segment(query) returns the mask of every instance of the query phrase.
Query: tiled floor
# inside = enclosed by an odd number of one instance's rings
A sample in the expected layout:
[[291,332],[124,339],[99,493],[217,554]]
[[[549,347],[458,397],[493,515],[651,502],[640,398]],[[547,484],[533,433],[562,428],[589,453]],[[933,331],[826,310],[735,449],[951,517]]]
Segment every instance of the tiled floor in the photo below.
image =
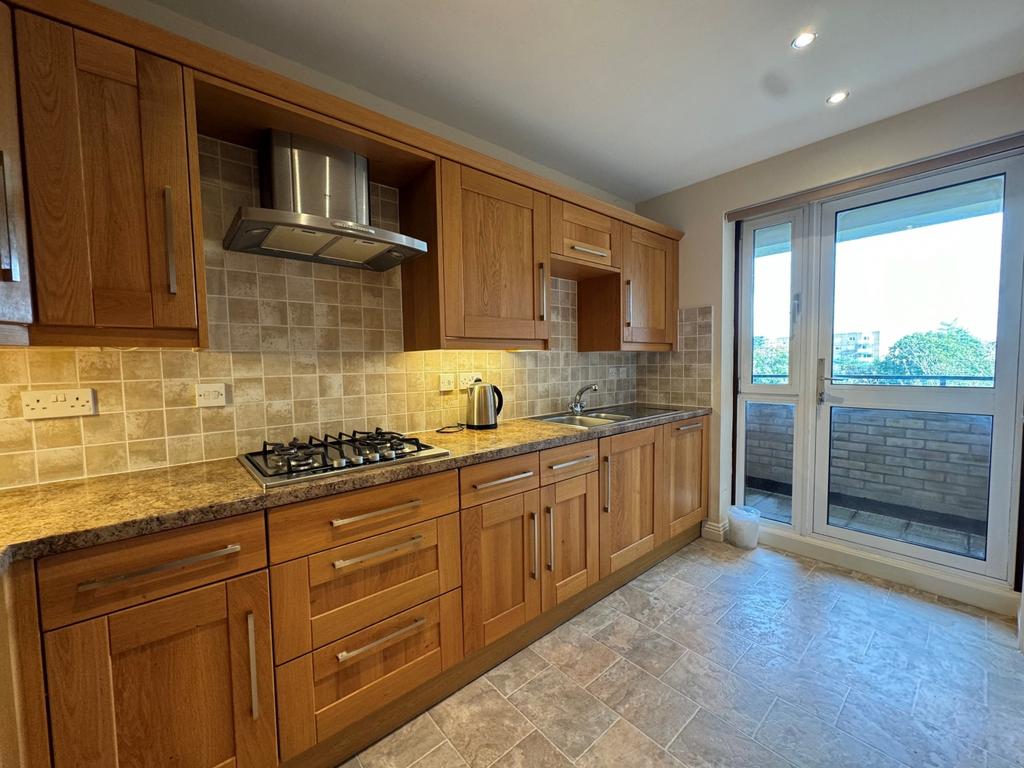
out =
[[1014,626],[1005,619],[823,564],[762,548],[749,553],[699,539],[346,764],[345,768],[519,767],[524,768],[663,768],[895,768],[1019,768],[1024,765],[1024,656],[1017,652]]

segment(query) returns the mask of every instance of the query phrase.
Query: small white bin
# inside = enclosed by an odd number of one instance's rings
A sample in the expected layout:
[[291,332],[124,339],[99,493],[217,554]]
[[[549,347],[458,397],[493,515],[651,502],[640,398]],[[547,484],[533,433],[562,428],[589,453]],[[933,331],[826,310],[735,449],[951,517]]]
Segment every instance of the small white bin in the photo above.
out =
[[745,549],[752,549],[756,548],[758,540],[760,513],[756,508],[747,506],[734,506],[730,507],[728,515],[730,540],[733,545]]

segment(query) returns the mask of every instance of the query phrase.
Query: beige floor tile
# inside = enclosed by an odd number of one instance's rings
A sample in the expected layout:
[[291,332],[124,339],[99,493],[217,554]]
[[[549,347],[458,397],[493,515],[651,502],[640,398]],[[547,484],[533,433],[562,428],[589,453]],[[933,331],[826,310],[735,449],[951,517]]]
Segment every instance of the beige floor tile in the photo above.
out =
[[755,645],[743,655],[732,669],[734,673],[770,691],[786,701],[802,708],[830,723],[834,722],[850,690],[849,685],[842,681],[835,681],[792,660]]
[[629,766],[648,768],[680,768],[679,762],[659,747],[633,726],[620,719],[604,734],[595,743],[575,764],[583,768],[622,768]]
[[362,768],[407,768],[443,742],[445,737],[428,714],[423,714],[358,755]]
[[700,709],[669,747],[668,751],[686,765],[696,768],[790,768],[790,763],[741,733],[735,728],[704,709]]
[[744,636],[713,623],[711,618],[688,613],[684,610],[679,610],[658,627],[657,631],[683,646],[727,668],[731,668],[751,646],[751,641]]
[[431,709],[431,715],[444,734],[471,768],[484,768],[488,766],[530,732],[534,728],[523,715],[505,699],[485,680],[479,679]]
[[620,660],[590,685],[587,689],[613,710],[643,732],[661,746],[666,747],[698,709],[697,704],[638,667],[625,660]]
[[674,612],[675,608],[663,599],[628,584],[605,598],[608,605],[615,609],[652,628],[657,626]]
[[486,675],[486,679],[503,695],[507,697],[534,678],[548,666],[548,662],[528,647],[507,660],[492,670]]
[[550,667],[508,699],[561,751],[572,759],[578,758],[618,717],[601,702],[556,669]]
[[661,677],[664,682],[731,724],[747,735],[752,735],[776,698],[774,694],[734,674],[728,670],[692,652],[688,652]]
[[569,768],[574,764],[538,731],[534,731],[505,753],[491,768]]
[[685,652],[681,646],[671,639],[627,616],[621,614],[602,628],[594,633],[594,637],[633,663],[656,676],[660,676]]
[[618,654],[578,628],[570,624],[561,626],[536,642],[530,647],[534,652],[558,668],[580,685],[586,686],[618,659]]
[[714,621],[721,617],[733,604],[734,600],[731,596],[709,592],[682,580],[671,578],[659,587],[653,594],[679,609],[683,609],[689,613]]
[[432,750],[418,761],[413,764],[412,768],[464,768],[467,764],[451,744],[451,743],[445,740],[442,744]]

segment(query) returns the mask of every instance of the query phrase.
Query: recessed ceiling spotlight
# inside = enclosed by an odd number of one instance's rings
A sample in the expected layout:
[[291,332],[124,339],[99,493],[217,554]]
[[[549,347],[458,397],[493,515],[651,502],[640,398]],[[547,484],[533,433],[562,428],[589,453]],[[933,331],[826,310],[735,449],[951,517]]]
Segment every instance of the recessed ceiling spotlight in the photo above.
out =
[[845,101],[849,95],[849,91],[838,91],[833,93],[826,99],[826,103],[830,105],[837,105]]
[[816,39],[818,33],[806,31],[797,35],[791,42],[791,48],[798,50],[805,48],[813,43]]

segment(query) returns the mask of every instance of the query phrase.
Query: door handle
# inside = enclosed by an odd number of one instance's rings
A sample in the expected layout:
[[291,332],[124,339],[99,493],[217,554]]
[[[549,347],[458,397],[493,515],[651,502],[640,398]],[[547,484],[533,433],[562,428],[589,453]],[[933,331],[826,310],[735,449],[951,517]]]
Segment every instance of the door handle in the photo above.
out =
[[413,499],[413,500],[400,504],[376,510],[348,518],[334,519],[330,521],[330,525],[335,528],[341,527],[349,524],[382,515],[417,508],[423,504],[422,499]]
[[606,477],[606,486],[605,501],[603,507],[604,513],[610,513],[611,509],[612,477],[611,479],[612,462],[612,458],[610,454],[604,458],[605,463]]
[[632,280],[626,280],[625,287],[626,285],[627,305],[627,314],[625,324],[625,326],[630,327],[632,323],[633,315],[633,303]]
[[584,463],[588,462],[593,459],[593,455],[588,455],[581,458],[555,464],[549,465],[549,470],[557,471]]
[[219,558],[241,552],[241,544],[230,544],[222,548],[209,552],[198,554],[159,564],[135,571],[121,574],[96,580],[79,583],[77,589],[78,593],[101,589],[112,585],[142,577]]
[[546,267],[544,262],[539,263],[540,278],[539,276],[541,299],[541,310],[539,319],[545,322],[548,312],[546,284]]
[[428,622],[426,618],[418,618],[408,625],[352,651],[343,651],[337,654],[336,658],[339,663],[348,661],[363,654],[387,645],[394,641],[414,633]]
[[548,571],[554,571],[555,561],[555,510],[553,506],[547,506],[547,512],[549,519],[549,544],[547,566]]
[[163,191],[166,259],[167,263],[169,294],[177,295],[177,282],[174,241],[174,227],[173,192],[171,186],[164,186]]
[[533,541],[534,556],[533,561],[533,567],[530,575],[535,581],[539,576],[540,546],[537,513],[531,511],[530,516]]
[[258,720],[260,716],[260,709],[258,689],[258,681],[256,655],[255,620],[254,612],[247,612],[247,623],[250,679],[251,707],[253,720]]
[[477,484],[473,484],[473,490],[481,490],[528,478],[534,475],[534,471],[527,471],[525,472],[509,476],[495,480]]
[[416,548],[424,539],[423,534],[417,534],[405,542],[380,549],[376,551],[348,559],[341,559],[337,560],[332,563],[335,570],[343,570],[352,566],[371,561],[386,555],[398,553],[408,549]]

